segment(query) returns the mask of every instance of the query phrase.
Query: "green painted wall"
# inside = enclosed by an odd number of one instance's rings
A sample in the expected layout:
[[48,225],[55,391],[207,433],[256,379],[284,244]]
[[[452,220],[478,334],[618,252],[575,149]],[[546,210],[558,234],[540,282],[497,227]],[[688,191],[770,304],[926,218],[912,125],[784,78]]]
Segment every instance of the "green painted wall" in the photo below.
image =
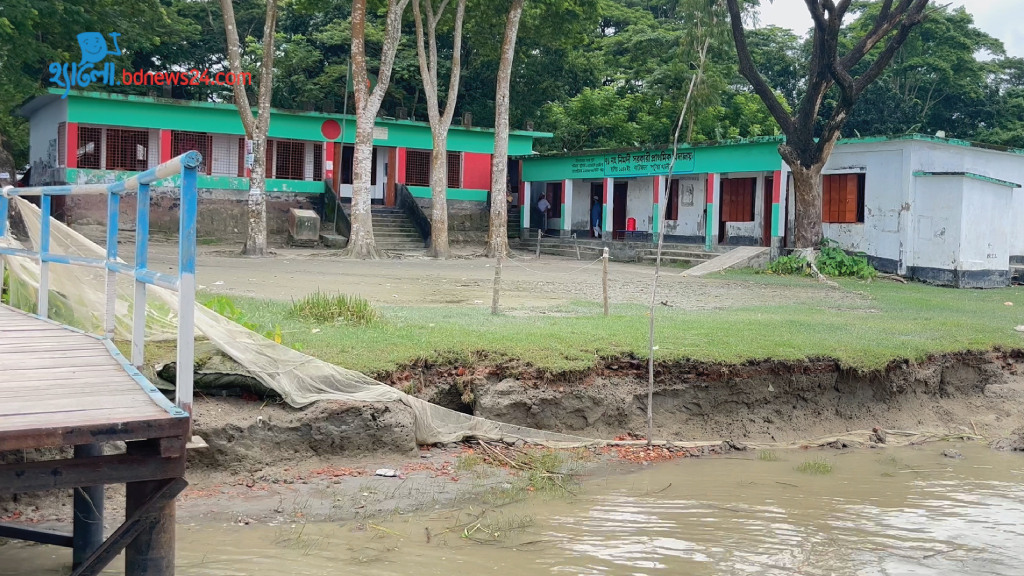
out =
[[[106,183],[128,179],[139,172],[81,169],[66,169],[66,181],[80,184],[95,183]],[[277,179],[267,179],[265,189],[269,192],[280,192],[306,194],[318,194],[324,191],[324,183],[320,181],[304,181]],[[198,187],[202,189],[216,189],[245,191],[249,189],[249,181],[245,178],[226,176],[198,175]],[[180,186],[180,176],[174,176],[157,182],[154,186],[164,186],[175,187]]]
[[[68,95],[68,122],[143,128],[183,130],[235,135],[243,135],[244,131],[236,108],[229,104],[162,99],[101,93],[78,92]],[[271,110],[270,137],[314,141],[326,141],[321,132],[321,124],[329,118],[344,124],[344,142],[353,144],[355,135],[354,119],[338,114],[276,110]],[[386,138],[375,138],[374,143],[379,146],[432,149],[432,140],[429,125],[421,122],[377,119],[376,125],[378,134],[388,133]],[[448,150],[491,154],[493,150],[493,131],[488,129],[451,127],[448,139]],[[533,138],[538,137],[550,137],[550,134],[537,132],[512,132],[509,139],[509,155],[528,155],[532,153]]]
[[[531,182],[583,179],[614,178],[662,175],[667,174],[671,157],[671,150],[656,150],[602,153],[590,155],[556,156],[523,159],[523,180]],[[762,141],[735,143],[680,148],[673,170],[674,174],[767,171],[779,170],[782,160],[777,151],[778,143],[774,138]]]
[[[484,190],[454,189],[451,188],[447,190],[447,200],[477,201],[486,202],[488,191]],[[409,186],[410,193],[417,198],[433,198],[430,187]]]

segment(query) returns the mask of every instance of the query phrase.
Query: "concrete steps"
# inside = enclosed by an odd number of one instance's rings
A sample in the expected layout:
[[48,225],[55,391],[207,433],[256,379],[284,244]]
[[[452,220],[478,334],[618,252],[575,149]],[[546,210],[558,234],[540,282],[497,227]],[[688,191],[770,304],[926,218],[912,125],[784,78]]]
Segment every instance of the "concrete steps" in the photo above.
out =
[[[673,246],[666,245],[662,251],[661,263],[692,264],[708,261],[721,255],[721,252],[706,252],[695,246],[688,246],[685,248],[677,248]],[[655,263],[657,259],[657,248],[637,250],[637,262],[646,263]]]
[[375,206],[371,208],[375,241],[378,249],[393,251],[420,251],[425,249],[425,243],[419,232],[406,216],[404,212],[396,208]]

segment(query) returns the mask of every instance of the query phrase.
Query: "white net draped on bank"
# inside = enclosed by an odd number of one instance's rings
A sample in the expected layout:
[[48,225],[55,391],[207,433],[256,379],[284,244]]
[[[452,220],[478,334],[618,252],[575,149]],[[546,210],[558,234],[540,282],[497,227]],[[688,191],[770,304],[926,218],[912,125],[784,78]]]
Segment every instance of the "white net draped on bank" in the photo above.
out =
[[[360,373],[325,362],[277,343],[238,324],[197,303],[195,313],[197,336],[204,337],[237,362],[264,385],[280,394],[289,405],[299,408],[320,400],[372,402],[400,402],[410,407],[415,415],[415,435],[419,445],[454,442],[469,438],[491,441],[523,441],[554,447],[570,447],[600,444],[601,441],[505,424],[453,411],[411,396]],[[92,333],[101,333],[105,302],[105,270],[77,266],[50,265],[50,318]],[[178,301],[177,293],[148,285],[146,340],[175,338]],[[3,257],[10,272],[11,304],[27,310],[34,310],[39,283],[38,262],[20,257]],[[106,250],[57,220],[51,219],[50,253],[105,258]],[[133,287],[131,282],[118,282],[116,338],[130,339],[133,309]],[[38,251],[41,213],[38,207],[19,197],[13,197],[12,203],[34,249]],[[10,234],[1,241],[12,247],[22,247]]]

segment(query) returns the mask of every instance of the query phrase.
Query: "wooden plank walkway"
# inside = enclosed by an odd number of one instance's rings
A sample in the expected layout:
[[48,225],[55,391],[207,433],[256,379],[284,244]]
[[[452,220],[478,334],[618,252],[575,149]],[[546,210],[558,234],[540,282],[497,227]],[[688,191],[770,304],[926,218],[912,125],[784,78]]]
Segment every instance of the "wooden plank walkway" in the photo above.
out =
[[188,416],[173,415],[174,406],[106,341],[0,304],[0,451],[7,450],[77,445],[115,441],[184,437],[190,428]]

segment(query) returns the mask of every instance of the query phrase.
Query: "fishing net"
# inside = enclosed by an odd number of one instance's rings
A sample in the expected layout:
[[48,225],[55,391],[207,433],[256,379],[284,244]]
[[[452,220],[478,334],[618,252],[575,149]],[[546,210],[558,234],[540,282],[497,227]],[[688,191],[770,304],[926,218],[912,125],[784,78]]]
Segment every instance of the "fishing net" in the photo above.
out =
[[[320,400],[371,402],[400,402],[411,408],[415,416],[415,436],[419,444],[449,443],[471,438],[489,441],[513,442],[517,440],[559,448],[595,445],[602,441],[500,423],[450,410],[411,396],[360,373],[325,362],[277,343],[201,305],[195,304],[196,335],[204,337],[237,362],[264,385],[278,393],[291,406],[300,408]],[[103,333],[106,271],[88,267],[50,264],[50,319],[93,333]],[[178,303],[178,293],[148,285],[146,340],[175,338]],[[27,258],[4,256],[10,272],[11,304],[34,312],[39,284],[39,264]],[[57,220],[51,219],[50,253],[105,259],[105,249]],[[39,250],[41,210],[20,197],[13,197],[12,224],[20,225],[24,242]],[[117,284],[115,338],[131,338],[134,291],[132,279],[123,278]],[[25,247],[9,234],[1,242],[12,248]]]

